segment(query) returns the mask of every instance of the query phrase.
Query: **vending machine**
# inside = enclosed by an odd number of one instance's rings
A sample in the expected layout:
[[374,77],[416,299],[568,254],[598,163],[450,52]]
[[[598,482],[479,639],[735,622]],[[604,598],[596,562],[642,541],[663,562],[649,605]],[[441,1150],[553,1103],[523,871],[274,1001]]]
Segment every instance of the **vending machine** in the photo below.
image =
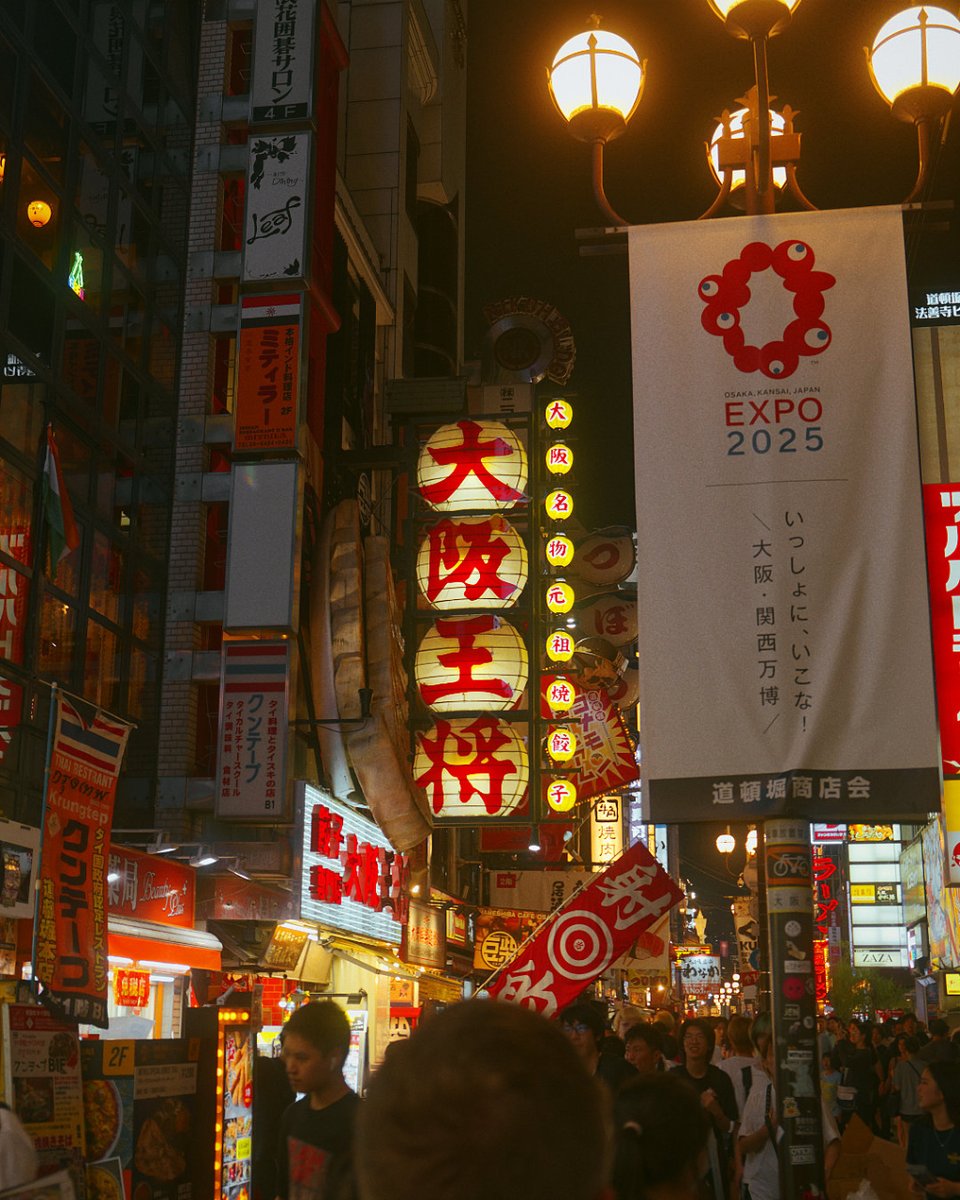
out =
[[203,1103],[198,1114],[200,1144],[209,1148],[205,1161],[199,1164],[199,1194],[211,1196],[211,1200],[252,1200],[253,1118],[253,1083],[256,1037],[250,1007],[243,1007],[244,996],[234,996],[235,1006],[213,1006],[188,1010],[186,1014],[188,1035],[199,1037],[204,1050],[201,1061]]

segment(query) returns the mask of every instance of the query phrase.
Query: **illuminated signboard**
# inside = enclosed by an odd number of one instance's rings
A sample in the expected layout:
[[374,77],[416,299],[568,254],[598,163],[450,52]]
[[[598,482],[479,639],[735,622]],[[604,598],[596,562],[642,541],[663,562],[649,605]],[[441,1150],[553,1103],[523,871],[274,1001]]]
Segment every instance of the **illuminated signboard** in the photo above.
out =
[[528,671],[526,647],[520,635],[512,625],[492,615],[436,621],[422,640],[415,659],[414,672],[420,698],[434,712],[465,710],[493,711],[514,708],[527,685]]
[[520,734],[511,724],[491,718],[437,720],[431,730],[418,733],[414,767],[415,782],[425,790],[434,816],[468,818],[478,821],[507,816],[519,807],[526,794],[529,774],[527,751]]
[[500,422],[463,420],[440,428],[429,437],[418,458],[417,482],[420,495],[434,510],[446,512],[469,512],[510,509],[525,497],[528,473],[526,453],[516,433]]
[[418,549],[416,569],[418,588],[431,607],[440,610],[485,609],[502,609],[516,605],[526,584],[528,573],[528,558],[526,548],[518,532],[504,519],[495,515],[487,517],[455,517],[444,519],[426,531]]
[[404,893],[408,868],[406,856],[395,851],[378,826],[311,784],[299,782],[297,788],[304,815],[300,904],[300,916],[330,928],[399,944],[403,919],[406,915]]

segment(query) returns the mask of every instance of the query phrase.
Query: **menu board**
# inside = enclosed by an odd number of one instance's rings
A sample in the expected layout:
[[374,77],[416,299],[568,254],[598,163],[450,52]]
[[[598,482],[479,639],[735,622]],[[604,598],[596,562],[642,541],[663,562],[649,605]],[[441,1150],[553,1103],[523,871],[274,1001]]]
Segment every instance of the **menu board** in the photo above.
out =
[[222,1117],[223,1129],[221,1180],[221,1195],[224,1200],[250,1200],[251,1186],[254,1040],[255,1036],[249,1028],[227,1026],[222,1031],[225,1068]]
[[87,1200],[193,1200],[193,1146],[191,1136],[194,1129],[199,1047],[197,1039],[136,1041],[123,1040],[83,1042],[82,1049],[84,1106],[87,1125]]
[[7,1004],[2,1007],[5,1046],[4,1077],[6,1097],[32,1139],[37,1151],[40,1175],[65,1168],[72,1179],[78,1200],[86,1199],[83,1164],[84,1154],[84,1114],[81,1085],[80,1046],[76,1031],[55,1018],[42,1006]]

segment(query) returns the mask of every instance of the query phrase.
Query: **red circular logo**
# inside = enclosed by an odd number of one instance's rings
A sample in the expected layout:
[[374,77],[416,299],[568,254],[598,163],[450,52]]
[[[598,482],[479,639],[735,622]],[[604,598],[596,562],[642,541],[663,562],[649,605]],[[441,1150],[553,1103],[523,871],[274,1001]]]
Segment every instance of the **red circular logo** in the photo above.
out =
[[[819,354],[830,344],[831,330],[821,319],[825,305],[823,293],[835,285],[836,279],[828,273],[813,270],[815,254],[807,243],[789,239],[772,248],[765,243],[755,242],[746,246],[739,257],[727,263],[720,275],[709,275],[700,282],[698,293],[705,306],[700,321],[707,332],[722,339],[725,349],[740,372],[749,373],[759,371],[773,379],[785,379],[796,370],[800,357]],[[796,318],[787,325],[780,337],[761,346],[748,345],[741,324],[741,311],[752,299],[749,284],[752,275],[770,269],[782,278],[785,290],[794,293],[793,308]]]

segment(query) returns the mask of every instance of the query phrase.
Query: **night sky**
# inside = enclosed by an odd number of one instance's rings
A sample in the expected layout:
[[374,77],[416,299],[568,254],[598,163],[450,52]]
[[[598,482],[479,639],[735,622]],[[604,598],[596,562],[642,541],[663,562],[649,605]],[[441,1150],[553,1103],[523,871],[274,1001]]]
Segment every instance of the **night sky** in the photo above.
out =
[[[577,345],[577,365],[570,384],[578,391],[578,475],[576,482],[579,513],[587,525],[634,524],[630,344],[626,255],[581,257],[575,231],[604,225],[592,196],[589,147],[572,139],[547,94],[546,69],[562,42],[587,26],[591,5],[563,0],[474,0],[469,9],[466,357],[479,359],[485,327],[481,306],[492,300],[522,294],[553,303],[570,322]],[[602,26],[628,39],[649,62],[645,95],[626,133],[606,150],[606,189],[611,205],[633,224],[695,219],[716,194],[703,151],[724,107],[733,108],[753,80],[750,46],[729,36],[704,0],[612,0],[601,9]],[[899,203],[912,188],[916,167],[914,128],[893,118],[870,81],[863,51],[889,16],[906,6],[895,0],[802,0],[789,28],[769,44],[771,94],[800,112],[795,124],[804,141],[798,181],[813,202],[823,208]],[[912,279],[926,288],[958,287],[960,248],[955,222],[950,234],[931,232],[908,242]],[[721,827],[684,828],[683,857],[698,888],[716,903],[736,890],[737,865],[728,872],[712,844]],[[954,119],[929,197],[960,200],[960,121]]]

